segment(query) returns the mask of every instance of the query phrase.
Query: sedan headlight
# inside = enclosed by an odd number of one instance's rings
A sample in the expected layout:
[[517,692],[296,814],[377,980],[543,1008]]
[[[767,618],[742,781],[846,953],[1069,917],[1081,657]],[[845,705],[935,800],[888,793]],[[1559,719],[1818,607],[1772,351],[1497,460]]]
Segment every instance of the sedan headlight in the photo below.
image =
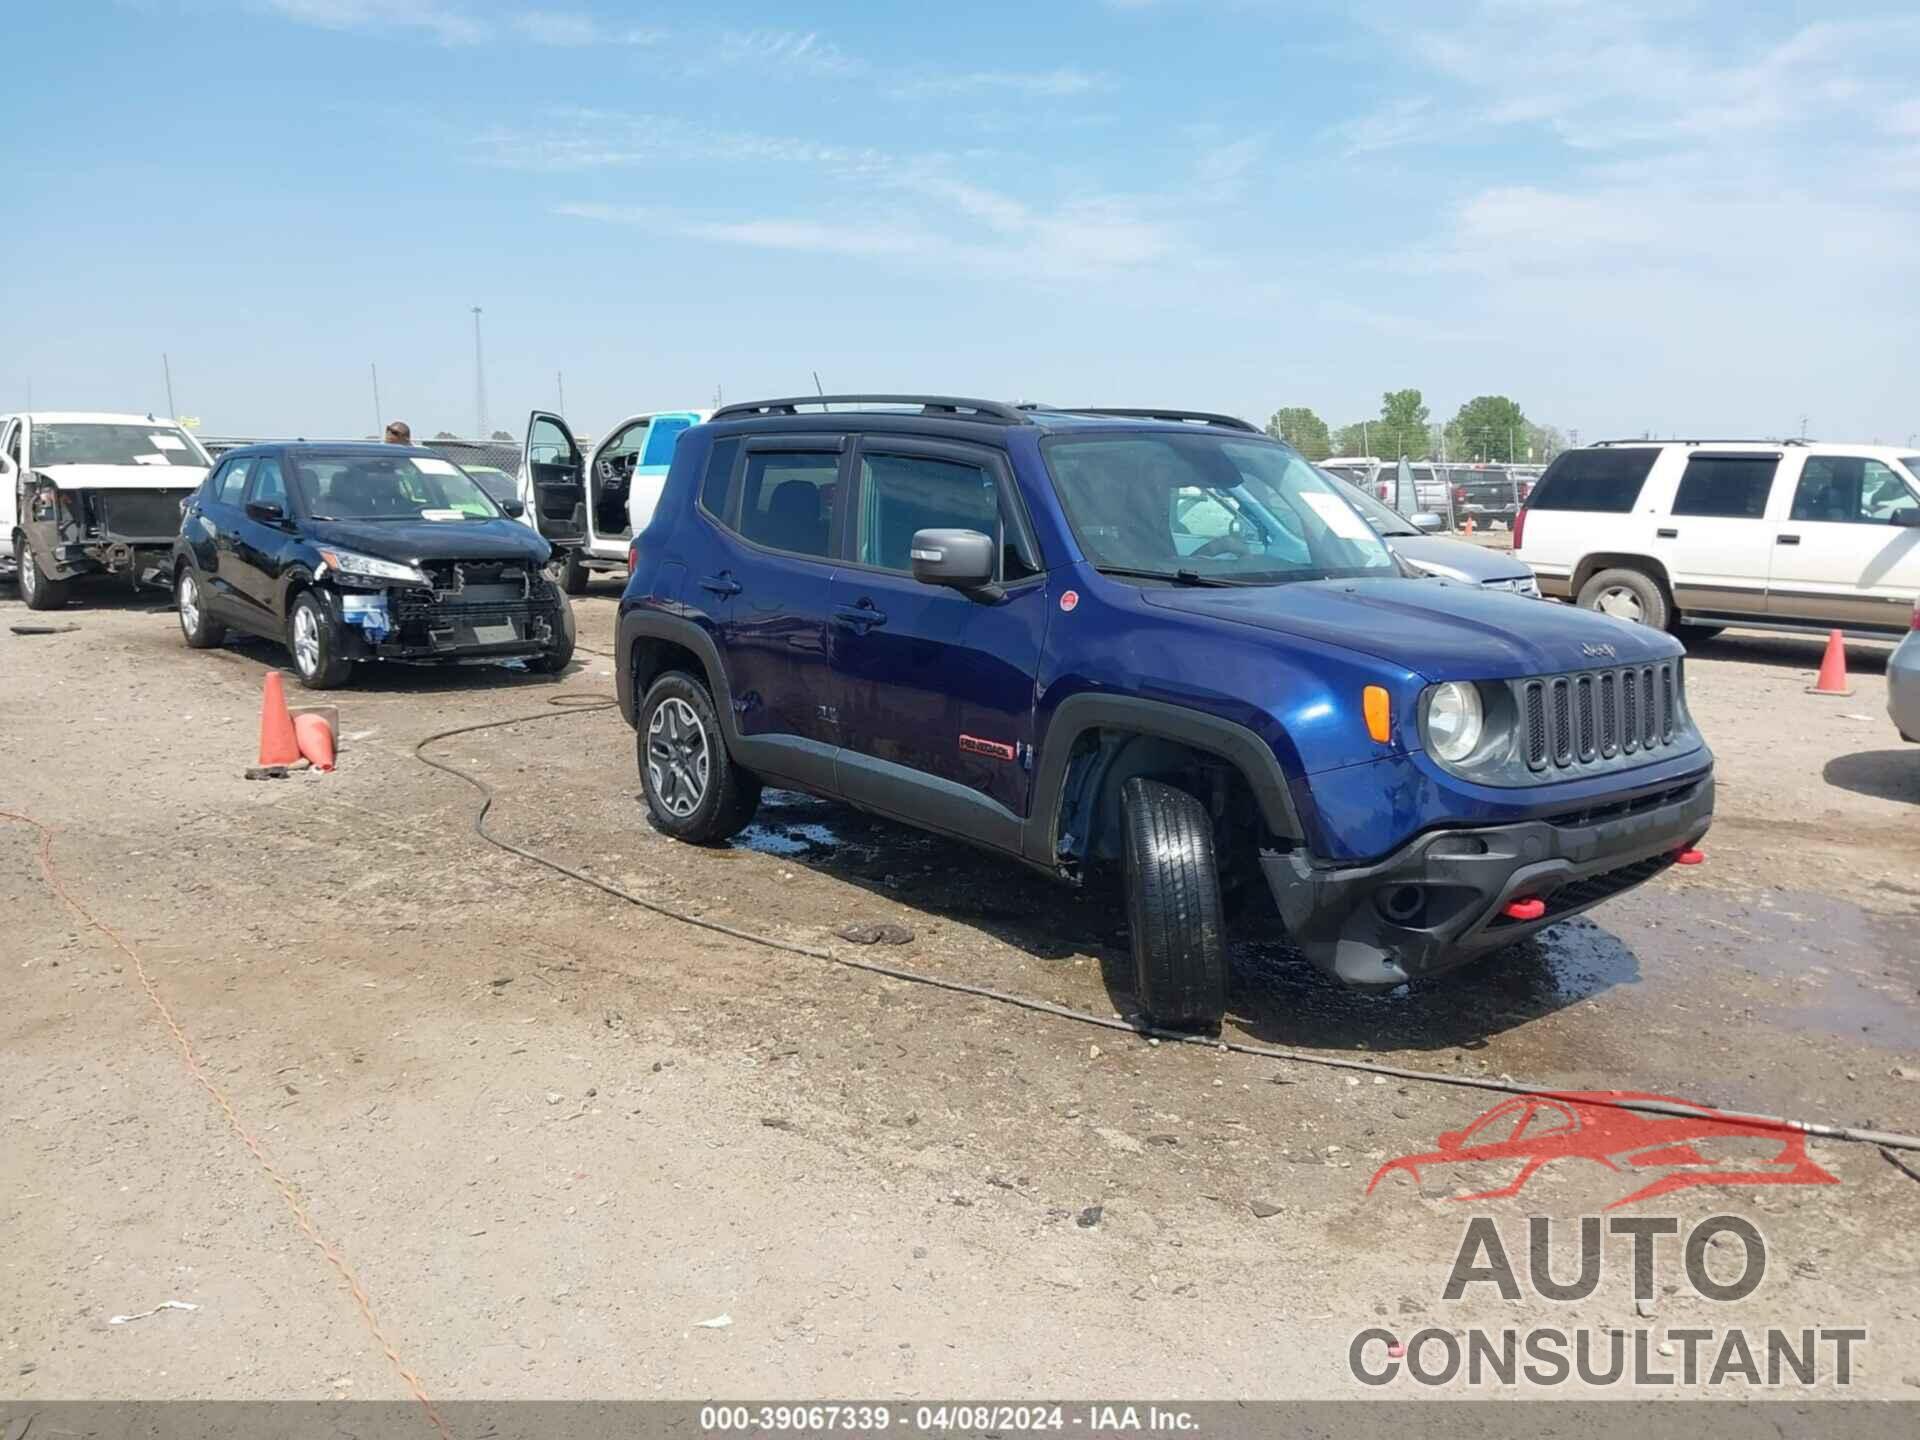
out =
[[1445,762],[1458,763],[1470,756],[1479,744],[1485,729],[1484,712],[1478,689],[1472,684],[1449,682],[1435,687],[1427,694],[1426,727],[1428,742],[1437,758]]
[[344,576],[370,580],[380,580],[427,585],[431,583],[429,577],[417,567],[341,549],[322,547],[318,552],[324,567]]

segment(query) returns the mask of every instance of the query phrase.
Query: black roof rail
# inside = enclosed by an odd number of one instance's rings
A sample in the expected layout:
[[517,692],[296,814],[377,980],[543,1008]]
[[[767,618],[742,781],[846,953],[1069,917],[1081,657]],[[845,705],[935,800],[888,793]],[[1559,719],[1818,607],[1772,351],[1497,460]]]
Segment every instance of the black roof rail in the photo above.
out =
[[1161,408],[1110,407],[1076,407],[1030,406],[1025,408],[1057,413],[1210,424],[1252,433],[1262,433],[1256,426],[1241,418],[1220,413]]
[[1030,424],[1031,417],[1016,407],[1002,402],[949,396],[888,394],[836,394],[795,397],[726,405],[714,411],[710,421],[773,416],[796,416],[800,406],[841,406],[856,407],[881,405],[920,406],[922,416],[939,416],[1007,424]]
[[1603,448],[1626,445],[1653,445],[1670,444],[1693,445],[1734,444],[1805,446],[1819,442],[1805,437],[1790,437],[1782,439],[1759,439],[1747,437],[1684,438],[1629,437],[1592,442],[1589,448]]

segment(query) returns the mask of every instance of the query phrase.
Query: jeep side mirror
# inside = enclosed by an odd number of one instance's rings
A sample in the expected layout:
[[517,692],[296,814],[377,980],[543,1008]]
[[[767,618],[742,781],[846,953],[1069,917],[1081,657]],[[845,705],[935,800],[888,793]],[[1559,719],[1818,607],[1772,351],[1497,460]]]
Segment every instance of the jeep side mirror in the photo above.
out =
[[992,584],[995,568],[995,543],[990,537],[977,531],[961,529],[923,529],[914,533],[909,547],[913,577],[923,583],[970,591],[983,590]]
[[1419,512],[1410,517],[1410,523],[1417,529],[1425,533],[1434,533],[1444,528],[1444,517],[1437,512]]
[[509,518],[518,520],[524,516],[526,509],[525,503],[516,498],[507,498],[498,502],[503,513]]
[[247,515],[251,518],[264,523],[273,524],[283,523],[286,518],[286,512],[283,506],[275,502],[255,501],[247,504],[245,508]]

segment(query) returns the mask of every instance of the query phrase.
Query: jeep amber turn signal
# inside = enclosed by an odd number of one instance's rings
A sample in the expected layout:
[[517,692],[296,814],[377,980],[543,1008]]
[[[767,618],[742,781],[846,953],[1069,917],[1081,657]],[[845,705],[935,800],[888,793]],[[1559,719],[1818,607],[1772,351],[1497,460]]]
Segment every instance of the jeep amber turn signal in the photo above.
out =
[[1390,699],[1387,691],[1381,686],[1366,686],[1363,692],[1363,709],[1369,735],[1377,742],[1388,743],[1391,733]]

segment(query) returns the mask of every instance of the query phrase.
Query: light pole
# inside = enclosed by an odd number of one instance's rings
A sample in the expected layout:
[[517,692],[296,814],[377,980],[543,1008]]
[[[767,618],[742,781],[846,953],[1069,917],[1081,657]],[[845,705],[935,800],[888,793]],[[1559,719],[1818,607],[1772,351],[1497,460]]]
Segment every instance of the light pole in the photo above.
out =
[[481,326],[482,308],[476,305],[470,308],[474,319],[475,363],[475,396],[477,423],[476,438],[484,439],[488,434]]

